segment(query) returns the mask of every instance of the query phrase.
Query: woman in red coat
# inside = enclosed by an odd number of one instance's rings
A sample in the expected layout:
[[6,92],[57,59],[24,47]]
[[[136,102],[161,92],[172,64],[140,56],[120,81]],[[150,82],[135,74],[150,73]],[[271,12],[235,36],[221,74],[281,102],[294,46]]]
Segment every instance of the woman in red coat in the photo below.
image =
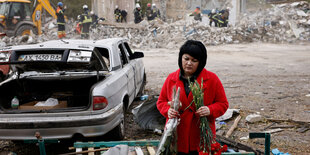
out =
[[[177,138],[178,154],[197,154],[201,152],[199,144],[200,140],[199,117],[207,117],[215,139],[216,130],[215,129],[215,119],[225,113],[228,108],[228,103],[223,86],[217,75],[205,69],[207,57],[207,52],[205,46],[200,41],[188,40],[181,47],[178,60],[179,69],[168,76],[163,86],[157,103],[157,107],[161,114],[167,119],[176,117],[180,118],[180,122],[177,128]],[[204,106],[200,107],[196,112],[195,104],[191,104],[193,97],[189,87],[188,78],[193,83],[196,79],[200,85],[203,78],[204,100]],[[173,86],[180,87],[180,102],[182,103],[182,107],[177,111],[169,107],[168,102],[172,101],[173,90]]]

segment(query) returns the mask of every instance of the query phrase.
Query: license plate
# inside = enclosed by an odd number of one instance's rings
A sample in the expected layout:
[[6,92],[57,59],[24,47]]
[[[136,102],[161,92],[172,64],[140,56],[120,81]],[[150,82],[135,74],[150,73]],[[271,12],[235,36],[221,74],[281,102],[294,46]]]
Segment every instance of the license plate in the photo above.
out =
[[62,55],[60,54],[29,54],[25,55],[20,55],[18,59],[18,61],[60,61],[62,59]]

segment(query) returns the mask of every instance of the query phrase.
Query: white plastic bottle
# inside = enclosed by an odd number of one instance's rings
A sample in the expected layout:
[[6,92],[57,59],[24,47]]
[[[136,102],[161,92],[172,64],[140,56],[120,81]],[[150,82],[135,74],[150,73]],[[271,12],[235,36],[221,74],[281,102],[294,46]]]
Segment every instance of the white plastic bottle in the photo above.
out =
[[19,105],[19,101],[17,97],[15,95],[14,97],[11,101],[11,106],[13,109],[17,109]]

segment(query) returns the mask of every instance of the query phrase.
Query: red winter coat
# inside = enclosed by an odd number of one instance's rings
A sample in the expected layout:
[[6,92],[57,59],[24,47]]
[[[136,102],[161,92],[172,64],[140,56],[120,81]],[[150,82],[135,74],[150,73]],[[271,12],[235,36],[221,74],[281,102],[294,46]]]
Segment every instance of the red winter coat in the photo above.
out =
[[[188,98],[186,95],[183,82],[179,79],[180,69],[177,70],[177,71],[170,74],[167,78],[162,88],[159,98],[157,102],[157,107],[161,114],[168,119],[168,109],[171,107],[166,103],[172,100],[173,88],[176,84],[176,88],[180,87],[180,102],[182,103],[182,107],[179,109],[181,121],[177,128],[178,137],[177,138],[178,152],[182,152],[187,153],[190,151],[199,151],[200,136],[199,121],[199,115],[195,114],[195,104],[192,104],[188,109],[184,111],[185,108],[189,106],[193,98],[192,92],[189,93]],[[215,125],[215,119],[225,113],[228,107],[228,103],[223,86],[217,75],[205,69],[203,69],[196,80],[201,84],[201,78],[203,78],[204,100],[204,105],[208,106],[210,110],[210,116],[208,116],[209,125],[212,130],[214,135],[216,134]]]

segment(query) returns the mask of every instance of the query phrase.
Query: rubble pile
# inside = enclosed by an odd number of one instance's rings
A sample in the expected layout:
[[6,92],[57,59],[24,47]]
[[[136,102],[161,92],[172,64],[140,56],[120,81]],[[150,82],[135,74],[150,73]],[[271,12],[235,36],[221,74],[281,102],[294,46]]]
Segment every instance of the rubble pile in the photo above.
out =
[[[101,24],[91,31],[90,35],[93,40],[115,37],[125,37],[129,39],[134,48],[178,48],[186,39],[194,39],[203,41],[207,45],[212,45],[236,43],[258,42],[283,43],[294,43],[300,41],[310,41],[310,6],[308,2],[303,1],[298,2],[274,5],[270,8],[266,9],[262,9],[254,13],[244,14],[241,18],[240,22],[233,26],[220,28],[216,27],[210,27],[207,22],[198,22],[190,18],[170,23],[166,23],[159,20],[149,22],[144,20],[144,21],[138,24],[117,25],[113,26],[105,24]],[[34,36],[27,36],[12,38],[5,37],[1,40],[7,45],[14,45],[41,42],[46,40],[57,39],[57,29],[55,24],[54,29],[44,28],[48,30],[42,35],[38,37]],[[76,23],[74,21],[70,21],[67,25],[67,38],[74,39],[79,39],[81,36],[75,33],[74,28]],[[49,27],[54,27],[49,24]],[[205,19],[209,17],[204,16]]]

